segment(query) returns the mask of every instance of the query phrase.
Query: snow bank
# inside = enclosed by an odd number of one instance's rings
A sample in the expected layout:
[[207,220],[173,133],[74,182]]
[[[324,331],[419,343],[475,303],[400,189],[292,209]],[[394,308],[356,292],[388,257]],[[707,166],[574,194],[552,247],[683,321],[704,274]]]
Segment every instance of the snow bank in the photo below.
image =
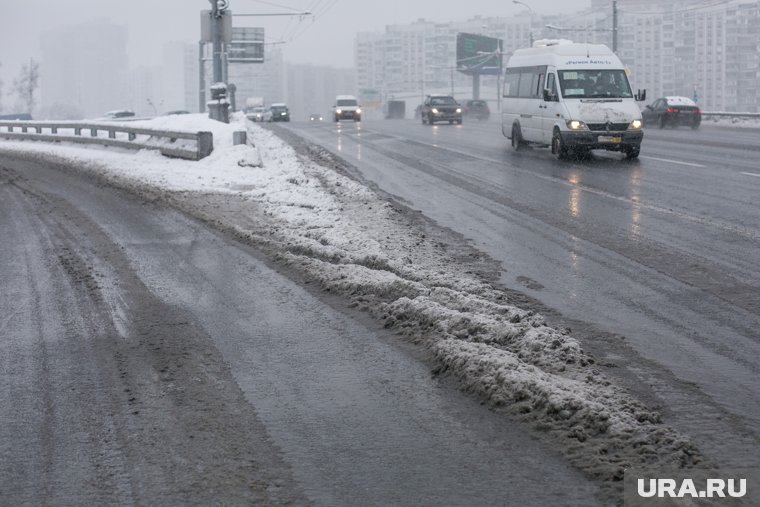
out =
[[[342,162],[323,150],[311,148],[311,157],[302,156],[271,132],[236,116],[232,125],[219,124],[199,115],[182,115],[138,123],[170,129],[213,130],[215,149],[211,157],[195,162],[166,159],[152,152],[129,153],[75,146],[48,147],[37,143],[0,141],[0,151],[36,151],[80,166],[142,193],[157,188],[176,205],[263,248],[277,259],[320,283],[324,289],[345,296],[395,330],[430,348],[439,371],[458,376],[468,390],[536,427],[582,469],[608,483],[621,480],[624,468],[657,464],[688,466],[700,460],[691,443],[660,423],[660,415],[642,404],[599,372],[579,342],[567,332],[548,327],[542,317],[511,304],[508,295],[477,274],[477,259],[462,260],[462,251],[478,256],[466,246],[452,247],[451,237],[414,217],[412,212],[392,204],[339,170]],[[232,132],[246,127],[264,165],[245,168],[238,163],[253,147],[231,145]]]

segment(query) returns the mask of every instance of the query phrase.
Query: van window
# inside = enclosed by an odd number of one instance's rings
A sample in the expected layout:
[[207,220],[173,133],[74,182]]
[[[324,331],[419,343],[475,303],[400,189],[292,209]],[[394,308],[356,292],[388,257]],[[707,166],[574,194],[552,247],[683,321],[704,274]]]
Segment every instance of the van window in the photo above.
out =
[[341,100],[337,100],[337,106],[349,107],[350,106],[356,106],[358,105],[357,100],[353,99],[339,99]]
[[518,89],[520,77],[520,72],[509,72],[513,69],[508,69],[505,75],[503,90],[503,97],[514,97],[518,96]]
[[506,70],[503,92],[503,97],[537,98],[541,96],[541,89],[546,71],[547,66],[511,68]]
[[559,70],[558,72],[562,96],[566,98],[632,98],[633,96],[624,70],[596,69],[592,70]]
[[557,95],[556,88],[555,74],[550,72],[547,76],[546,84],[545,88],[549,89],[550,93],[550,94],[555,96]]
[[534,95],[535,85],[538,75],[531,73],[521,73],[520,78],[520,82],[518,96],[524,98],[530,97]]

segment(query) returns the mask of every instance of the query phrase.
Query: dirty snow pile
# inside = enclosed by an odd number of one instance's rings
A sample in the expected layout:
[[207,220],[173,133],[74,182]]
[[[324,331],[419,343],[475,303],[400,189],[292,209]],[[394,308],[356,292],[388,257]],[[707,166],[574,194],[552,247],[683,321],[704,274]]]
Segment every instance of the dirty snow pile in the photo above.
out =
[[[278,261],[321,283],[323,289],[346,296],[352,303],[384,321],[385,325],[430,348],[437,362],[436,371],[456,375],[468,390],[537,428],[577,465],[593,476],[609,482],[621,480],[624,467],[663,464],[690,466],[700,461],[698,453],[688,441],[661,423],[659,414],[645,406],[596,370],[594,360],[568,332],[548,327],[541,316],[512,305],[506,293],[491,285],[478,272],[478,253],[433,226],[416,213],[388,201],[346,174],[343,162],[320,148],[306,146],[300,154],[270,131],[236,116],[232,125],[221,125],[196,114],[153,120],[170,129],[214,130],[214,153],[199,163],[168,159],[154,153],[57,146],[50,148],[34,143],[0,141],[0,151],[33,150],[61,160],[69,161],[139,192],[155,191],[177,206],[262,248]],[[232,131],[246,128],[255,147],[231,145]],[[239,165],[243,158],[261,156],[262,167]]]

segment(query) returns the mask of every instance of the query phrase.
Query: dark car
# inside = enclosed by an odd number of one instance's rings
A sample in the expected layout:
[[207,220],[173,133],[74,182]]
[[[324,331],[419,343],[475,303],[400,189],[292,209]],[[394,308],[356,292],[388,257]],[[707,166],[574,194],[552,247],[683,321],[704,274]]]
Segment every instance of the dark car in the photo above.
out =
[[490,116],[490,110],[487,101],[475,99],[465,100],[462,108],[464,117],[473,118],[479,120],[488,120]]
[[314,113],[310,115],[309,120],[312,121],[323,121],[323,116],[317,113]]
[[271,117],[270,115],[269,120],[271,122],[279,121],[290,122],[290,116],[288,108],[284,103],[275,103],[270,106]]
[[694,101],[687,97],[673,96],[669,96],[655,100],[651,105],[647,105],[642,112],[642,118],[645,126],[656,126],[660,128],[664,128],[668,126],[688,126],[694,129],[698,129],[701,123],[701,111]]
[[106,112],[103,116],[103,119],[113,120],[125,118],[131,118],[135,117],[135,113],[130,110],[114,110]]
[[447,121],[451,124],[455,123],[462,124],[462,109],[458,102],[451,96],[437,95],[431,95],[426,97],[421,110],[421,120],[423,124],[428,124],[432,125],[437,121]]

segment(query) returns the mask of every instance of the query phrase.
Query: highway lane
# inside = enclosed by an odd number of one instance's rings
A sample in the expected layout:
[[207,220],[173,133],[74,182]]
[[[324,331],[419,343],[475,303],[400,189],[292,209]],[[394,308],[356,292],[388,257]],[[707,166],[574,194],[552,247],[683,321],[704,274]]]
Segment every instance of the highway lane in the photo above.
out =
[[342,301],[304,288],[262,260],[256,252],[171,209],[90,181],[61,167],[0,155],[0,287],[0,370],[3,376],[0,398],[0,505],[204,504],[301,505],[504,505],[597,505],[598,486],[573,469],[559,453],[531,437],[531,433],[458,391],[448,380],[433,377],[422,353]]
[[611,371],[647,396],[663,408],[670,422],[690,435],[709,456],[725,465],[759,465],[755,450],[760,447],[760,220],[757,133],[705,126],[696,132],[689,129],[646,129],[640,160],[626,161],[619,154],[599,152],[584,160],[558,161],[545,148],[513,152],[496,122],[466,122],[461,126],[424,126],[415,120],[353,123],[291,124],[285,128],[345,158],[360,176],[448,228],[460,233],[504,266],[501,281],[511,289],[523,291],[561,314],[555,321],[571,320],[588,347],[619,367]]

